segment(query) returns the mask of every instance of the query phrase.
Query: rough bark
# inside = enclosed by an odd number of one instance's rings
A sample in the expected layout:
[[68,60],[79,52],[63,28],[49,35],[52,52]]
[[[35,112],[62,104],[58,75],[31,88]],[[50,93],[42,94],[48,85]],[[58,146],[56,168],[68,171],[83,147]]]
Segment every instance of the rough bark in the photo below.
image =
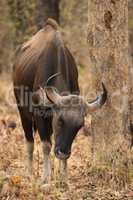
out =
[[[131,127],[130,129],[132,137],[133,137],[133,5],[133,1],[129,0],[129,24],[128,22],[129,26],[129,36],[130,52],[129,50],[130,56],[130,64],[131,62],[130,67],[130,127]],[[133,144],[133,138],[132,139],[132,146]]]
[[107,87],[108,93],[108,100],[104,108],[103,108],[96,113],[93,118],[93,134],[99,137],[101,141],[103,137],[106,141],[111,135],[121,134],[125,135],[128,131],[129,125],[129,78],[130,71],[129,56],[128,47],[129,49],[128,34],[128,0],[88,0],[89,15],[88,22],[89,20],[88,31],[88,41],[89,51],[90,65],[92,76],[92,88],[95,92],[103,81]]
[[37,23],[39,29],[42,28],[45,22],[49,17],[55,19],[58,23],[59,21],[59,6],[60,0],[38,0],[37,7],[36,19]]

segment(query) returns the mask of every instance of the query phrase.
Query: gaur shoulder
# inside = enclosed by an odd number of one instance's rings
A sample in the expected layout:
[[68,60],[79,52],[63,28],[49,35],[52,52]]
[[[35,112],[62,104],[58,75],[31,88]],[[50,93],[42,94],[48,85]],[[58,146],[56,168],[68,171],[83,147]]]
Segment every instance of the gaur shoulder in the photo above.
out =
[[28,49],[28,48],[32,46],[32,44],[35,44],[35,46],[37,45],[39,41],[42,41],[41,44],[43,41],[45,37],[46,40],[46,37],[49,37],[50,38],[51,36],[51,41],[53,37],[54,38],[52,35],[53,35],[53,33],[50,37],[49,31],[47,36],[46,34],[47,34],[47,31],[45,31],[45,27],[48,25],[50,25],[55,31],[59,29],[59,25],[54,19],[50,18],[49,17],[45,24],[43,29],[41,29],[26,42],[25,42],[21,45],[19,45],[19,46],[16,50],[15,54],[17,57],[18,53],[23,52]]

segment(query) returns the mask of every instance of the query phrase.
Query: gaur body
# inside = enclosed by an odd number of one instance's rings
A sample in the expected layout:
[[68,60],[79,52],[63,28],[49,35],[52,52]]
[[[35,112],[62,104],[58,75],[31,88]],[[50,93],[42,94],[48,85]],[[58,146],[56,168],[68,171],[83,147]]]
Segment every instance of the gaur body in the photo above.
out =
[[22,124],[24,130],[27,143],[29,169],[32,170],[32,164],[34,145],[34,139],[33,135],[35,131],[38,131],[43,145],[44,161],[44,181],[49,181],[51,172],[49,156],[51,149],[51,136],[54,131],[55,137],[55,145],[54,150],[56,157],[62,161],[64,166],[70,156],[72,143],[80,128],[84,126],[84,119],[88,112],[91,112],[102,106],[105,102],[107,97],[107,92],[103,84],[103,94],[97,97],[94,101],[90,103],[84,100],[79,94],[78,73],[74,58],[64,43],[57,23],[49,18],[44,27],[27,42],[20,47],[16,54],[16,60],[14,66],[13,78],[14,86],[14,91]]

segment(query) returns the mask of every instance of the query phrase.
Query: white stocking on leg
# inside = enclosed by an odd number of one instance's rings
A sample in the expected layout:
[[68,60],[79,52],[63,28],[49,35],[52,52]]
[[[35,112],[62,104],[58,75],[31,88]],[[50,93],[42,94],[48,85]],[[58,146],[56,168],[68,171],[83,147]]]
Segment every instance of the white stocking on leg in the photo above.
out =
[[33,156],[34,146],[34,142],[26,142],[26,147],[28,156],[27,154],[27,162],[26,166],[28,170],[28,175],[32,175],[32,168]]
[[50,158],[51,144],[47,142],[43,142],[42,144],[44,159],[44,167],[43,182],[46,183],[50,183],[51,179],[51,165]]
[[58,161],[60,162],[60,180],[61,184],[67,184],[67,160],[62,160]]

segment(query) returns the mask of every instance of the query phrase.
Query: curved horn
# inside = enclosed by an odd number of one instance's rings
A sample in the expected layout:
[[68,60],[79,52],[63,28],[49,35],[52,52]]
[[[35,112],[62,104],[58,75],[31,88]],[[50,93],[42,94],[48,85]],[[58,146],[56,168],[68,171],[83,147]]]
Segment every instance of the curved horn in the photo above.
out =
[[90,112],[91,111],[92,112],[98,109],[99,108],[101,108],[102,104],[103,106],[107,99],[107,91],[104,84],[102,82],[103,91],[104,92],[100,95],[94,100],[90,102],[87,102],[87,106]]
[[46,83],[46,85],[45,89],[46,95],[49,101],[55,104],[58,104],[59,100],[60,102],[61,97],[56,91],[54,87],[50,86],[49,86],[52,79],[58,76],[59,75],[61,75],[60,71],[59,73],[57,73],[49,77]]

